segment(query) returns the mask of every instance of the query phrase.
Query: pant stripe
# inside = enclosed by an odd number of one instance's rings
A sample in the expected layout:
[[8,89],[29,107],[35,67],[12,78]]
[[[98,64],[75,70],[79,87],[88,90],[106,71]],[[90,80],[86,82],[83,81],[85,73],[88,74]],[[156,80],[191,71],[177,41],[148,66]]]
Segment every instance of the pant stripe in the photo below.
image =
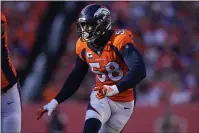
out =
[[21,109],[22,111],[22,99],[21,92],[21,88],[19,83],[17,83],[17,87],[19,94],[20,101]]
[[87,110],[92,110],[96,112],[101,116],[101,115],[91,104],[90,102],[87,108]]

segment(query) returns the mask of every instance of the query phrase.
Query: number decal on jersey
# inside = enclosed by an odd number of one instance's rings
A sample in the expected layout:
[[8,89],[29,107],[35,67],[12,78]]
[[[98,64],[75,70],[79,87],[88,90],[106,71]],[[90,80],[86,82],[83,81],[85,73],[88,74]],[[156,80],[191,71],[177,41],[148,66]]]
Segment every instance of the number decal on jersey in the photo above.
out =
[[[106,66],[105,64],[105,68],[108,73],[108,78],[112,79],[110,80],[116,81],[120,80],[123,76],[124,75],[123,71],[119,69],[119,65],[115,62],[109,62]],[[100,67],[100,63],[89,63],[89,64],[91,67],[91,69],[93,73],[97,74],[98,79],[102,82],[105,82],[106,78],[106,74],[99,71],[93,69],[99,69]]]
[[118,30],[114,33],[117,35],[126,33],[125,32],[125,30],[123,29],[119,30]]
[[[105,67],[108,73],[108,76],[111,80],[116,81],[120,80],[123,76],[123,71],[119,69],[119,65],[115,62],[109,62]],[[117,73],[117,76],[114,76],[113,73]],[[114,67],[112,70],[111,67]]]
[[102,82],[104,82],[106,79],[106,75],[103,73],[99,71],[93,69],[95,68],[99,69],[100,68],[100,64],[98,63],[89,63],[92,71],[93,73],[97,74],[98,79]]

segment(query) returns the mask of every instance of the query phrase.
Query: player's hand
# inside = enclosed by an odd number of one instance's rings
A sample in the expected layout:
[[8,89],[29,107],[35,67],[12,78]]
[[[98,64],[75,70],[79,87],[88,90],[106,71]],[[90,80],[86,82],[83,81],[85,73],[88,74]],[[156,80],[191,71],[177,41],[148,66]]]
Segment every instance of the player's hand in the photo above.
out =
[[57,100],[53,99],[52,101],[51,99],[51,102],[45,105],[40,109],[38,110],[37,114],[37,118],[38,120],[42,118],[40,117],[44,116],[42,115],[45,114],[47,111],[48,115],[49,116],[50,116],[54,110],[55,110],[58,105],[58,104]]
[[111,96],[115,95],[119,93],[119,91],[116,85],[111,86],[105,85],[103,86],[96,87],[95,86],[94,91],[97,91],[96,97],[99,99],[101,99],[105,97],[106,96]]
[[97,91],[96,96],[98,99],[101,99],[105,97],[107,90],[108,89],[103,86],[99,86],[101,87],[96,87],[95,86],[94,91]]

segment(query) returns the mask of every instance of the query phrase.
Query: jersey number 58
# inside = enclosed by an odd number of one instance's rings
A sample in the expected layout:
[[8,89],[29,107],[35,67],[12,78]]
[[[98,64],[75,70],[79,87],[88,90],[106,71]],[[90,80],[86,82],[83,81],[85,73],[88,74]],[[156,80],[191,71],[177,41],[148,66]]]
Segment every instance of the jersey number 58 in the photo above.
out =
[[[108,75],[105,75],[107,74],[101,72],[95,69],[100,69],[100,63],[89,63],[90,66],[93,73],[97,74],[98,79],[102,82],[105,82],[106,78],[106,76],[109,76],[107,77],[113,81],[117,81],[120,80],[123,76],[124,75],[123,71],[119,69],[119,65],[115,62],[109,62],[109,63],[105,65],[105,68],[108,73]],[[115,76],[114,74],[115,72]]]

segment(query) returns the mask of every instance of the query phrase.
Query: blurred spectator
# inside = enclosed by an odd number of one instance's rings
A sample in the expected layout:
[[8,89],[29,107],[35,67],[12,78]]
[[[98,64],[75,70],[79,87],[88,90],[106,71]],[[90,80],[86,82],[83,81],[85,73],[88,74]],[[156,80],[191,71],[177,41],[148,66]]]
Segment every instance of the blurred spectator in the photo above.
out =
[[166,106],[166,108],[164,114],[157,119],[155,125],[155,131],[156,129],[155,133],[186,133],[187,131],[187,127],[188,127],[186,119],[183,118],[174,114],[171,109],[170,107]]
[[7,16],[8,24],[9,49],[10,48],[11,49],[11,53],[15,67],[18,71],[19,71],[23,70],[26,66],[27,60],[32,48],[33,47],[36,35],[35,34],[40,21],[43,14],[48,4],[47,2],[38,2],[40,3],[25,1],[17,2],[12,1],[4,2],[6,1],[2,2],[2,10],[5,14]]

